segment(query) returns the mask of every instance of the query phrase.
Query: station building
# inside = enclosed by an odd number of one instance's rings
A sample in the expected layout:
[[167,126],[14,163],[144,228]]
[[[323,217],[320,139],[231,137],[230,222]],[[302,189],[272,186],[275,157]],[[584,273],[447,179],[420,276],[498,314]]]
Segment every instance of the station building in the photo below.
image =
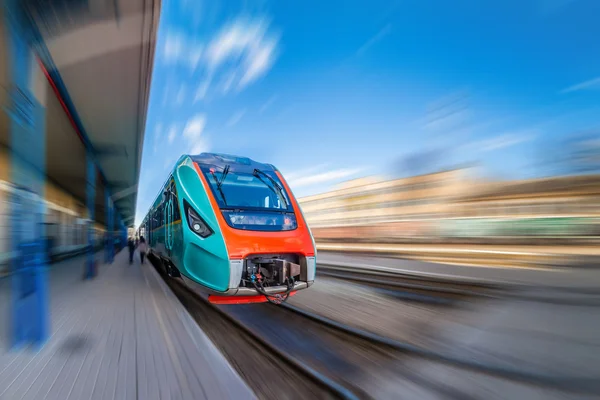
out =
[[[585,234],[596,231],[600,223],[600,175],[587,175],[513,181],[492,181],[479,178],[473,169],[456,169],[437,173],[392,180],[370,177],[348,181],[328,192],[299,199],[300,204],[317,240],[340,239],[348,240],[357,238],[372,237],[421,238],[463,236],[483,236],[497,234],[500,229],[507,235],[516,230],[541,230],[558,235],[568,232],[572,234]],[[558,230],[548,229],[548,221],[553,227],[560,226]]]
[[[44,191],[45,214],[44,215],[45,235],[53,255],[72,254],[85,250],[88,246],[87,229],[88,213],[86,205],[51,180],[46,180]],[[8,269],[10,260],[14,257],[10,237],[10,209],[11,195],[14,191],[14,186],[10,181],[10,154],[7,148],[0,146],[0,273]],[[106,226],[94,221],[94,242],[99,245],[106,232]]]

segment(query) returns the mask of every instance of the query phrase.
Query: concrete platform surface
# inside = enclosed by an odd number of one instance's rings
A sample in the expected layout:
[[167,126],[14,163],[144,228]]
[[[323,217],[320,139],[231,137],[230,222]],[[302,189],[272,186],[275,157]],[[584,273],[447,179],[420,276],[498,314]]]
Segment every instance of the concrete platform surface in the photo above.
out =
[[127,254],[123,251],[117,255],[113,264],[99,266],[99,276],[91,281],[81,281],[83,261],[52,269],[51,280],[52,336],[41,350],[25,349],[14,351],[0,350],[0,400],[30,399],[35,400],[126,399],[254,399],[254,395],[239,376],[196,324],[149,263],[140,266],[139,259],[131,266],[127,264]]

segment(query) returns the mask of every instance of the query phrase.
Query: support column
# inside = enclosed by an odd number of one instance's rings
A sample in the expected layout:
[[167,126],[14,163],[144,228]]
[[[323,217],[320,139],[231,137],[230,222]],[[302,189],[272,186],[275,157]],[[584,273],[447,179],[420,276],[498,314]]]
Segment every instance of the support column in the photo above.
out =
[[87,253],[85,279],[92,279],[95,275],[94,244],[94,227],[95,215],[96,179],[97,171],[91,154],[86,154],[86,169],[87,173],[86,186],[87,203],[88,213],[88,251]]
[[10,203],[10,233],[12,258],[11,263],[11,330],[13,347],[31,344],[42,345],[48,337],[49,327],[48,289],[45,233],[43,224],[45,211],[44,200],[46,168],[44,85],[36,85],[42,75],[31,48],[27,21],[17,0],[5,0],[2,6],[7,37],[7,53],[9,73],[8,107],[0,112],[5,112],[9,121],[10,139],[11,181],[14,186]]
[[113,232],[114,226],[113,206],[110,194],[105,188],[106,206],[106,232],[107,230],[106,239],[106,256],[105,258],[107,263],[112,263],[114,259],[114,243]]
[[124,243],[127,244],[128,237],[127,230],[126,226],[125,225],[121,219],[120,221],[121,235],[122,235]]

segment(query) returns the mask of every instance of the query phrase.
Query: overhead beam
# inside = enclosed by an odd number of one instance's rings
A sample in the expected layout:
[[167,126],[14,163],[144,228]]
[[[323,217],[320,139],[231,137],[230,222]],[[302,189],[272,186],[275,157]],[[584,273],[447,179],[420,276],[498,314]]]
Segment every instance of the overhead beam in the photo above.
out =
[[51,87],[60,103],[77,135],[86,149],[87,156],[95,165],[99,173],[101,180],[105,187],[110,188],[108,184],[108,180],[96,157],[96,150],[90,141],[88,136],[66,87],[40,32],[35,20],[33,16],[25,8],[25,13],[28,18],[30,32],[32,36],[32,45],[38,57],[38,63]]
[[138,189],[138,185],[137,184],[128,188],[116,193],[111,197],[113,202],[119,201],[124,199],[128,197],[132,194],[136,193],[137,189]]
[[127,151],[126,146],[109,144],[105,144],[101,145],[96,145],[95,148],[97,158],[112,157],[128,157],[129,155]]

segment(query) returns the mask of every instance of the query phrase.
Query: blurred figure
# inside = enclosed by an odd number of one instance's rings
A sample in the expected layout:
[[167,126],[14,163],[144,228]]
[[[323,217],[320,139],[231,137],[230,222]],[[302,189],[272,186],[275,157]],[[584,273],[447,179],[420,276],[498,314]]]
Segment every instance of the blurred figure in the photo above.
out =
[[144,264],[144,259],[147,248],[145,239],[142,235],[139,239],[139,244],[138,248],[140,255],[141,264]]
[[129,237],[128,241],[129,255],[129,264],[131,265],[133,262],[133,256],[135,248],[135,243],[132,237]]

